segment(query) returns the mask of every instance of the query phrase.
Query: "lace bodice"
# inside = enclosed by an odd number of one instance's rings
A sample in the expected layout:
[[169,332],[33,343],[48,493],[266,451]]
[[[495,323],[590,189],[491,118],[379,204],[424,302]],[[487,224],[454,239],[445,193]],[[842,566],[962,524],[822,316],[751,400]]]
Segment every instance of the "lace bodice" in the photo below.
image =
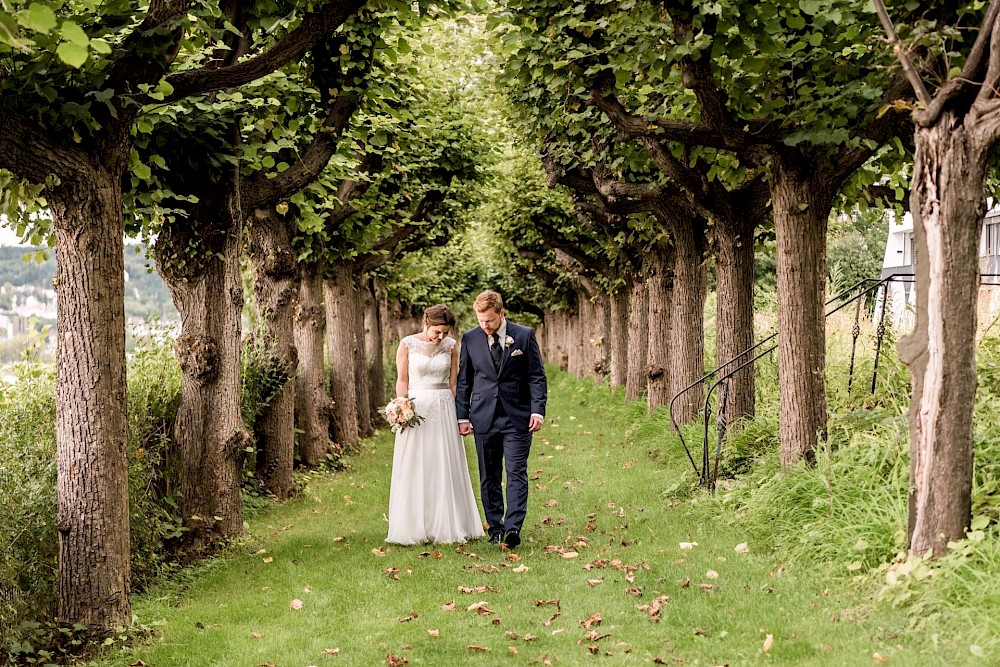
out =
[[435,344],[420,340],[417,336],[411,335],[404,338],[401,342],[408,348],[408,365],[409,385],[412,388],[432,386],[450,382],[451,354],[456,342],[453,338],[446,337],[439,343]]

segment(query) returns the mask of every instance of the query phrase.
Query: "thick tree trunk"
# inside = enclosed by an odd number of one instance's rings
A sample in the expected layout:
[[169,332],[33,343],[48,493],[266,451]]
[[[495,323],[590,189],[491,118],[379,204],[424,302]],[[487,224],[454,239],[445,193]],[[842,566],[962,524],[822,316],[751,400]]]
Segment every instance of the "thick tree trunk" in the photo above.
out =
[[254,294],[258,317],[258,330],[255,334],[257,351],[264,356],[269,378],[273,377],[273,395],[257,416],[254,428],[257,444],[256,470],[258,478],[268,492],[280,499],[288,498],[293,492],[295,377],[298,363],[293,330],[293,319],[299,284],[296,255],[292,246],[292,239],[297,229],[297,220],[284,218],[272,210],[257,210],[254,215],[249,231],[248,253],[254,276]]
[[611,387],[623,387],[626,383],[629,369],[630,357],[628,346],[629,330],[633,325],[630,315],[630,290],[626,287],[621,287],[609,295],[610,307],[610,324],[609,349],[611,365],[610,380]]
[[386,403],[384,358],[383,353],[383,325],[380,315],[379,301],[377,295],[380,289],[378,285],[378,279],[372,278],[369,284],[362,292],[364,309],[365,331],[365,344],[366,364],[369,369],[369,396],[370,414],[373,425],[378,423],[378,409]]
[[641,397],[646,393],[647,381],[646,369],[648,364],[649,328],[649,306],[645,279],[637,276],[631,286],[629,297],[630,301],[627,331],[628,340],[627,345],[628,362],[626,380],[626,400],[635,400]]
[[296,427],[299,432],[299,450],[301,462],[308,467],[315,467],[324,462],[328,453],[340,454],[330,439],[330,417],[332,405],[325,388],[324,350],[325,316],[322,273],[320,267],[300,263],[298,268],[300,279],[298,302],[294,326],[294,337],[298,355],[295,395],[295,411]]
[[[672,329],[669,391],[672,398],[704,375],[704,306],[706,295],[707,274],[703,258],[703,245],[700,227],[695,229],[696,222],[684,225],[675,225],[674,233],[675,245],[673,307],[671,315]],[[685,424],[699,417],[702,411],[705,393],[704,384],[687,389],[674,403],[674,415],[679,424]]]
[[951,111],[945,111],[934,126],[916,129],[916,154],[911,198],[916,246],[916,277],[917,303],[915,330],[899,342],[899,355],[911,371],[913,391],[909,412],[911,462],[909,524],[909,550],[919,556],[931,549],[936,556],[946,551],[948,541],[962,539],[969,524],[971,508],[973,412],[976,383],[975,338],[979,281],[978,253],[985,207],[986,150],[979,145],[975,127],[960,122]]
[[649,333],[646,371],[647,387],[647,405],[650,412],[657,407],[669,404],[671,397],[670,389],[671,353],[670,347],[672,323],[671,317],[674,294],[673,253],[665,244],[660,244],[653,249],[648,258],[647,292],[648,296],[648,329]]
[[586,374],[586,346],[590,346],[586,338],[585,318],[587,317],[586,296],[581,290],[576,290],[576,314],[569,318],[568,334],[569,342],[569,369],[571,374],[583,378]]
[[812,168],[794,156],[775,155],[771,165],[771,187],[777,244],[778,332],[780,407],[780,452],[782,465],[790,465],[802,460],[814,463],[817,440],[826,437],[825,350],[825,320],[824,313],[827,222],[833,194],[830,186],[811,180]]
[[[740,233],[739,227],[718,231],[716,235],[717,246],[716,251],[717,302],[716,309],[716,365],[720,368],[720,377],[750,360],[754,355],[739,356],[754,344],[754,244],[752,236],[752,225],[741,225],[750,228],[749,232]],[[718,389],[720,402],[725,394],[725,411],[723,417],[726,424],[730,426],[743,419],[752,419],[755,413],[755,379],[754,364],[750,363],[727,380],[728,392],[722,384]]]
[[352,294],[354,283],[351,266],[348,262],[336,262],[330,268],[328,278],[325,283],[327,325],[326,330],[330,380],[330,391],[333,401],[334,441],[344,447],[350,447],[358,442],[360,435],[358,420],[356,366],[354,334],[358,327]]
[[59,561],[59,621],[65,625],[82,624],[101,634],[130,624],[130,543],[127,444],[123,229],[120,177],[102,165],[79,170],[73,179],[68,178],[49,195],[57,246],[57,274],[55,284],[58,301],[57,329],[58,333],[56,412]]
[[372,418],[371,401],[371,370],[366,349],[365,313],[363,293],[367,291],[367,277],[354,275],[354,288],[350,294],[354,320],[357,324],[354,334],[355,374],[359,433],[360,437],[370,437],[374,432],[374,423]]
[[241,414],[241,321],[243,294],[240,268],[242,216],[236,175],[215,182],[213,192],[203,191],[190,219],[182,219],[165,227],[156,241],[157,263],[182,320],[182,332],[174,347],[182,370],[182,397],[174,429],[174,442],[180,454],[182,509],[189,547],[198,552],[219,538],[243,533],[243,508],[241,486],[246,449],[253,442]]

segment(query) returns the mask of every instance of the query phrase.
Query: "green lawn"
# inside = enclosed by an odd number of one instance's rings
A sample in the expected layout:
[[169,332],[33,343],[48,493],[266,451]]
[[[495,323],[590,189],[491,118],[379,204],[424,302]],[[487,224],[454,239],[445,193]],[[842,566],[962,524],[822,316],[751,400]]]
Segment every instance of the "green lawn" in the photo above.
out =
[[[158,624],[156,642],[96,664],[125,665],[141,660],[151,667],[174,665],[486,665],[591,664],[614,665],[952,665],[965,663],[954,655],[934,655],[927,642],[904,632],[909,622],[900,612],[870,603],[869,593],[823,567],[784,566],[749,542],[747,554],[735,550],[747,538],[722,522],[705,521],[703,509],[665,494],[667,488],[687,488],[692,471],[673,439],[637,435],[646,418],[642,406],[621,406],[619,395],[561,374],[551,379],[548,420],[533,447],[529,468],[533,482],[523,544],[513,555],[482,541],[463,546],[394,547],[384,543],[392,442],[388,431],[371,440],[344,473],[311,477],[303,495],[251,523],[251,537],[227,555],[186,573],[184,589],[166,586],[136,598],[135,611],[141,624]],[[474,447],[468,438],[469,459],[474,463]]]

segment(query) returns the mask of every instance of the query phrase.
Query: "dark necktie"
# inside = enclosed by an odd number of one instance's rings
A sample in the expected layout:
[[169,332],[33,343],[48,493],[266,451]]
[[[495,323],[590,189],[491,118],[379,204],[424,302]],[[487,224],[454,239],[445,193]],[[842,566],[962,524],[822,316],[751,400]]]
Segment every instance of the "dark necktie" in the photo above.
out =
[[493,342],[490,351],[495,369],[495,370],[499,371],[502,352],[499,339],[499,335],[496,331],[492,336]]

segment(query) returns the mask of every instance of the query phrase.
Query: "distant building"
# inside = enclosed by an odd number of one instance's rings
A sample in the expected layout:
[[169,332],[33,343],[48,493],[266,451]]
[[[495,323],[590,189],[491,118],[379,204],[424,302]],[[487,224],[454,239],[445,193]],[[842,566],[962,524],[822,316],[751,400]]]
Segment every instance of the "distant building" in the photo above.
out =
[[[877,309],[881,309],[886,295],[888,302],[887,318],[898,328],[910,328],[913,324],[913,316],[916,306],[915,275],[916,254],[912,217],[907,212],[901,221],[891,220],[889,228],[881,278],[898,277],[889,283],[885,295],[880,294]],[[1000,204],[987,211],[980,241],[979,262],[984,288],[980,289],[979,312],[981,317],[1000,312],[1000,244]]]

